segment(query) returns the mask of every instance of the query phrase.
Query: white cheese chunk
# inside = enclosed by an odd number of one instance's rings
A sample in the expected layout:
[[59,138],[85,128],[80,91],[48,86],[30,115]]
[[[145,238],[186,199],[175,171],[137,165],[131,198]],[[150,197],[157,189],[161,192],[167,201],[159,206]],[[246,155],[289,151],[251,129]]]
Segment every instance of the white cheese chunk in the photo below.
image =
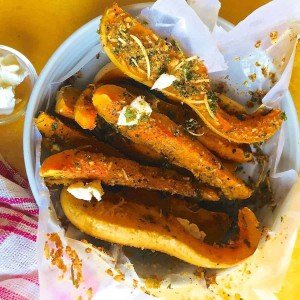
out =
[[95,198],[99,201],[101,200],[104,193],[103,189],[100,182],[98,181],[94,181],[89,183],[85,184],[82,182],[78,182],[70,185],[67,189],[68,192],[78,199],[89,201],[94,197]]
[[151,89],[155,89],[162,90],[172,85],[172,84],[177,78],[173,75],[167,74],[165,73],[161,75],[160,76],[155,82]]
[[15,99],[15,87],[21,83],[25,78],[28,74],[27,72],[21,65],[15,56],[10,54],[0,58],[0,115],[7,115],[12,113],[14,109],[16,102],[18,102],[18,99]]
[[130,105],[125,106],[119,113],[119,117],[118,120],[117,125],[122,126],[130,126],[137,125],[142,119],[149,118],[152,112],[150,105],[146,102],[142,96],[139,96],[133,100]]
[[26,70],[22,67],[17,59],[14,55],[10,54],[3,57],[0,57],[0,86],[3,87],[11,86],[14,87],[20,84],[25,78],[28,74]]
[[206,235],[205,232],[199,230],[198,226],[196,224],[192,223],[189,222],[189,220],[180,218],[177,218],[178,222],[184,227],[184,229],[194,237],[202,241],[203,241]]
[[0,86],[0,114],[4,115],[8,115],[12,113],[15,105],[15,97],[13,89],[11,86],[7,87],[4,88]]

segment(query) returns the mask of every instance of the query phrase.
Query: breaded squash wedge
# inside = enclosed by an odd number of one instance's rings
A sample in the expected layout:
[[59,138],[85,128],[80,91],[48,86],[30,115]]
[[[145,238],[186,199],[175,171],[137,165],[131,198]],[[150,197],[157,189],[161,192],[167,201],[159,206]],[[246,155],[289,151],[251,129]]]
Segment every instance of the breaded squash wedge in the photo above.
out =
[[220,246],[208,244],[190,234],[179,222],[173,215],[166,216],[160,213],[159,209],[152,207],[148,207],[118,198],[116,200],[112,193],[106,192],[100,202],[89,202],[77,199],[67,192],[65,187],[61,193],[61,203],[63,211],[72,224],[85,233],[97,238],[111,242],[134,247],[159,251],[176,257],[191,264],[208,268],[226,268],[238,264],[253,254],[257,247],[261,235],[258,226],[258,222],[254,214],[248,208],[244,208],[239,211],[238,218],[239,233],[237,237],[227,245]]
[[42,111],[36,119],[35,118],[35,123],[38,129],[43,136],[42,143],[49,151],[54,152],[58,152],[62,150],[70,149],[85,146],[91,146],[95,152],[100,152],[106,155],[118,157],[122,157],[122,155],[119,151],[112,147],[102,142],[91,136],[88,136],[77,130],[65,124],[57,118],[46,113]]
[[176,172],[171,170],[163,170],[159,168],[147,166],[143,166],[133,161],[123,158],[107,157],[100,153],[94,153],[77,150],[67,150],[48,157],[42,164],[40,171],[40,176],[42,177],[91,180],[99,180],[108,185],[119,185],[163,191],[188,197],[196,197],[199,195],[206,199],[219,200],[218,194],[211,189],[200,186],[195,187],[192,182],[191,178],[182,176]]
[[[225,196],[229,199],[248,199],[253,191],[245,185],[242,180],[238,178],[225,168],[216,157],[212,154],[200,143],[189,136],[182,129],[182,128],[172,121],[166,116],[153,111],[148,121],[141,122],[135,126],[118,126],[119,132],[136,143],[142,144],[166,156],[171,163],[187,169],[191,171],[197,179],[201,180],[202,182],[221,189]],[[112,85],[104,85],[96,89],[93,98],[93,103],[99,115],[112,125],[117,126],[119,112],[135,98],[132,95],[126,92],[126,89]]]
[[[154,104],[153,110],[154,108],[159,112],[168,116],[172,120],[179,125],[182,125],[192,136],[203,144],[207,148],[222,158],[240,163],[251,161],[253,159],[253,155],[249,146],[250,145],[244,145],[231,142],[224,138],[220,136],[208,128],[196,114],[192,111],[187,109],[187,107],[179,107],[175,105],[157,99],[149,103]],[[234,110],[237,107],[233,106]]]
[[74,118],[77,123],[84,129],[93,130],[96,126],[96,121],[97,113],[92,103],[92,96],[95,89],[95,85],[89,85],[80,95],[77,100],[74,107]]
[[159,153],[143,145],[134,143],[130,140],[124,137],[120,134],[116,132],[110,132],[106,135],[104,135],[104,141],[121,152],[127,157],[134,160],[145,163],[146,164],[150,162],[151,163],[157,163],[162,161],[162,155]]
[[162,90],[165,95],[177,101],[183,102],[190,106],[200,117],[208,127],[221,136],[228,140],[238,143],[247,143],[249,144],[263,141],[271,137],[280,127],[283,121],[284,117],[282,113],[278,108],[271,111],[261,111],[251,115],[244,114],[230,115],[218,104],[220,100],[211,90],[206,68],[203,63],[197,56],[189,57],[184,54],[176,41],[169,42],[155,34],[152,30],[143,25],[115,4],[103,15],[100,26],[100,32],[101,42],[104,50],[111,60],[120,70],[133,79],[146,85],[152,87],[161,74],[165,73],[177,77],[172,85]]
[[221,212],[214,212],[199,207],[198,203],[192,202],[183,198],[178,198],[175,196],[167,194],[163,195],[159,192],[141,189],[124,188],[119,194],[129,201],[151,207],[153,206],[161,210],[162,213],[166,215],[172,215],[179,218],[189,220],[189,222],[198,226],[206,235],[203,241],[210,243],[215,243],[221,241],[231,228],[232,222],[228,214]]
[[[215,133],[206,126],[199,117],[198,115],[191,110],[187,111],[187,107],[179,106],[160,100],[152,94],[144,90],[125,84],[120,85],[124,87],[134,94],[145,95],[151,105],[152,109],[156,110],[161,113],[167,115],[172,120],[179,125],[183,125],[187,130],[191,134],[203,144],[207,148],[222,158],[240,163],[251,161],[253,157],[250,146],[248,145],[243,145],[231,142]],[[236,102],[223,95],[218,95],[221,101],[220,105],[225,106],[230,109],[230,111],[237,113],[246,113],[245,108]],[[108,78],[118,80],[124,77],[119,69],[111,63],[110,63],[104,67],[104,71],[99,73],[105,73],[105,69],[109,70],[108,75],[111,71],[115,76],[114,78],[110,77]],[[104,74],[102,82],[103,83],[108,82]],[[132,147],[138,147],[137,144],[133,144]],[[147,151],[147,148],[141,150]]]
[[55,112],[58,114],[68,118],[74,119],[74,107],[75,105],[77,100],[81,93],[81,91],[71,86],[64,86],[57,92],[56,97]]

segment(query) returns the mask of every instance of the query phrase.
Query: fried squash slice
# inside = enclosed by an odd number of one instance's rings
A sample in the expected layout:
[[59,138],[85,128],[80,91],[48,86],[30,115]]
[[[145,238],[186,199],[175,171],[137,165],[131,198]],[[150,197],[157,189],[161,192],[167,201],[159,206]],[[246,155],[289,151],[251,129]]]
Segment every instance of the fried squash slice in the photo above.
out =
[[154,97],[154,100],[149,102],[152,104],[152,108],[157,111],[168,116],[172,120],[176,123],[180,125],[196,139],[201,142],[204,146],[222,158],[240,163],[251,161],[253,159],[253,155],[249,146],[250,145],[244,145],[231,142],[224,138],[220,136],[208,128],[197,115],[193,111],[182,106],[180,107],[176,105],[162,101],[161,101]]
[[84,129],[92,130],[95,129],[96,125],[96,119],[97,113],[94,108],[92,104],[92,96],[95,89],[95,85],[89,85],[80,95],[77,100],[74,107],[74,118],[77,123]]
[[257,247],[261,234],[258,228],[258,222],[255,216],[250,209],[246,208],[241,209],[238,214],[238,222],[239,232],[236,238],[223,246],[206,244],[202,239],[195,238],[174,216],[161,214],[159,209],[153,207],[149,207],[120,198],[116,199],[111,193],[106,192],[100,202],[89,202],[77,199],[67,192],[65,187],[61,193],[61,203],[63,211],[72,224],[88,235],[114,243],[163,252],[170,255],[197,266],[209,268],[226,268],[238,264],[253,254]]
[[171,163],[187,169],[193,173],[196,178],[207,184],[221,189],[224,195],[229,199],[246,199],[250,197],[252,190],[246,186],[244,182],[226,169],[216,157],[200,143],[193,139],[176,124],[164,115],[153,111],[149,119],[133,127],[123,126],[117,126],[119,112],[135,98],[123,88],[112,85],[103,85],[96,90],[93,97],[93,103],[99,115],[105,119],[108,123],[118,127],[119,132],[136,143],[145,145],[162,154],[168,158]]
[[[129,89],[152,97],[151,106],[153,103],[153,108],[166,115],[178,124],[185,124],[189,127],[194,127],[190,133],[206,147],[220,157],[240,163],[251,161],[253,158],[250,148],[248,149],[242,145],[231,142],[218,135],[211,130],[194,114],[188,114],[182,109],[178,109],[177,106],[160,100],[150,93],[141,90],[128,85],[121,85]],[[142,145],[133,143],[129,144],[125,140],[121,140],[115,133],[106,141],[117,149],[122,148],[127,156],[152,161],[156,161],[161,159],[161,155],[158,153]],[[74,120],[74,109],[77,98],[81,92],[70,86],[66,86],[61,88],[57,94],[55,110],[56,113]],[[107,83],[114,79],[122,79],[122,73],[111,62],[103,68],[104,70],[99,70],[99,77],[101,77],[101,83]],[[223,102],[228,106],[228,101]],[[236,109],[235,105],[232,109]],[[189,122],[193,118],[193,122]],[[125,74],[124,76],[128,78]]]
[[80,147],[92,147],[94,152],[100,152],[104,154],[117,157],[121,157],[122,155],[119,151],[112,147],[102,142],[91,136],[88,136],[77,130],[65,124],[59,119],[44,112],[41,112],[35,120],[35,124],[43,137],[42,142],[43,146],[51,152],[58,152],[63,150],[75,148]]
[[60,115],[65,116],[63,117],[74,119],[74,108],[75,104],[81,93],[81,91],[71,86],[64,86],[57,92],[56,97],[55,112]]
[[[103,84],[115,84],[111,82],[119,82],[121,86],[126,88],[130,92],[145,96],[153,109],[167,116],[176,123],[183,126],[183,127],[206,147],[220,157],[228,160],[232,160],[239,163],[247,162],[252,160],[253,156],[249,145],[243,145],[228,141],[228,140],[220,136],[208,128],[202,121],[197,114],[195,114],[190,108],[187,112],[187,107],[175,105],[161,100],[151,93],[140,88],[134,87],[125,82],[126,83],[121,83],[123,79],[129,78],[115,66],[111,62],[101,69],[96,77],[101,78],[100,82]],[[245,108],[236,102],[233,101],[225,96],[220,94],[218,96],[222,102],[219,104],[226,106],[230,111],[242,114],[246,113]],[[146,148],[141,150],[146,151]],[[108,76],[109,80],[105,77]],[[131,147],[135,147],[136,144]]]
[[103,15],[100,27],[100,32],[101,42],[104,50],[113,63],[124,73],[135,80],[148,86],[152,87],[161,74],[167,74],[175,76],[176,78],[172,85],[162,90],[165,95],[177,101],[183,102],[190,106],[200,117],[209,128],[226,139],[238,143],[247,143],[249,144],[266,140],[272,136],[280,127],[285,117],[279,109],[275,109],[267,111],[263,110],[251,115],[243,114],[237,114],[231,115],[224,110],[219,103],[220,99],[212,92],[206,68],[203,63],[197,56],[188,57],[182,51],[177,41],[173,41],[169,42],[161,38],[148,28],[140,23],[117,5],[115,4]]
[[150,189],[167,192],[188,197],[198,197],[199,195],[205,199],[212,200],[218,200],[219,196],[215,191],[207,187],[200,185],[194,186],[190,177],[185,177],[172,170],[163,170],[159,168],[141,165],[133,161],[123,158],[107,157],[100,153],[95,153],[77,150],[67,150],[48,157],[42,164],[40,171],[41,177],[72,179],[95,180],[99,180],[108,185],[118,185]]
[[119,194],[130,202],[134,202],[149,207],[155,207],[160,210],[164,215],[173,215],[182,219],[186,219],[191,223],[197,225],[205,234],[204,241],[211,244],[223,241],[225,236],[231,228],[232,224],[232,221],[227,213],[223,212],[215,212],[199,207],[199,202],[194,202],[190,199],[179,198],[173,195],[167,194],[163,195],[157,191],[141,189],[124,188]]

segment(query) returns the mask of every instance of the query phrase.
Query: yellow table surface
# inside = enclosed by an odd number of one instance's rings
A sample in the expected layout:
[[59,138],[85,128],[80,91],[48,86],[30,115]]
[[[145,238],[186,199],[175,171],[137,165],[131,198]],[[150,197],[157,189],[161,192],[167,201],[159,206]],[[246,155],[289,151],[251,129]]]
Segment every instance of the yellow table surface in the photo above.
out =
[[[102,13],[105,7],[109,6],[114,1],[108,0],[38,0],[16,0],[12,1],[0,0],[1,13],[0,24],[0,43],[14,48],[25,54],[31,61],[39,74],[47,61],[60,44],[71,34],[77,29],[88,21]],[[25,169],[23,160],[22,143],[22,135],[24,119],[22,118],[16,122],[5,126],[0,126],[0,152],[9,163],[18,170],[21,174],[25,175]],[[300,235],[298,238],[291,263],[281,291],[279,294],[279,299],[297,299],[297,295],[300,295],[300,276],[298,275],[300,270]],[[265,0],[245,0],[241,1],[231,0],[221,0],[222,5],[221,12],[221,16],[235,24],[237,23],[258,7],[268,2]],[[300,94],[299,90],[300,84],[300,47],[298,47],[294,69],[290,88],[297,107],[298,113],[300,116]],[[121,5],[137,3],[143,1],[135,0],[120,0],[117,2]]]

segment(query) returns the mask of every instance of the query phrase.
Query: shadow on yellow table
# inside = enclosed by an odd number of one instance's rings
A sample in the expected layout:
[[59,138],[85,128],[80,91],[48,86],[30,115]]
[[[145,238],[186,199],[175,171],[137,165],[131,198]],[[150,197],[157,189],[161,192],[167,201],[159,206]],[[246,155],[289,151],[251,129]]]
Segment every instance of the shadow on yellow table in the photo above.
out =
[[[0,24],[0,29],[1,43],[8,46],[15,48],[26,55],[34,65],[38,73],[41,71],[47,61],[56,49],[68,36],[85,23],[95,17],[101,14],[105,8],[110,5],[113,1],[107,0],[79,0],[75,1],[67,0],[42,0],[38,1],[34,0],[18,0],[12,1],[0,0],[1,13]],[[22,118],[14,123],[0,127],[0,152],[10,164],[16,168],[21,174],[25,175],[22,148],[22,136],[24,119]],[[237,23],[258,7],[268,2],[265,0],[245,0],[241,1],[231,0],[221,0],[222,5],[221,16],[233,23]],[[298,274],[300,270],[300,238],[298,237],[291,264],[284,282],[282,290],[279,295],[279,299],[296,299],[300,292],[300,278]],[[299,90],[300,82],[300,46],[297,54],[290,88],[299,113],[300,111],[300,94]],[[121,5],[138,3],[143,1],[131,0],[120,0],[116,1]]]

